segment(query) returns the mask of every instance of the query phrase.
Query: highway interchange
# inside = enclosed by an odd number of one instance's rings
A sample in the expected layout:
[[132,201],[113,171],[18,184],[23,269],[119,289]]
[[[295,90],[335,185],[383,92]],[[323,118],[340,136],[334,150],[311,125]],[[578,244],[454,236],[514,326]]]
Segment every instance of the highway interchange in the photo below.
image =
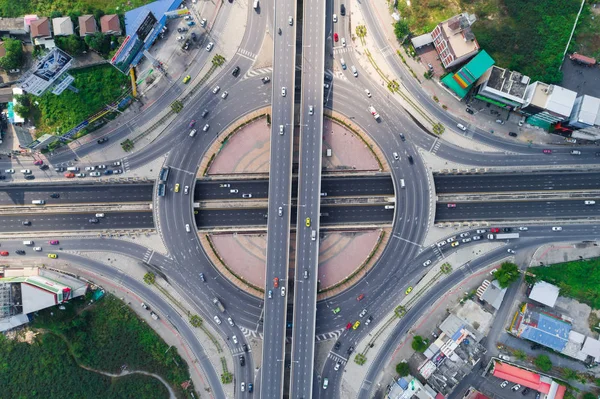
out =
[[[286,218],[268,217],[269,244],[265,280],[266,287],[271,287],[275,276],[288,291],[285,297],[276,295],[272,300],[255,297],[234,286],[215,269],[195,234],[186,233],[185,224],[196,225],[191,208],[194,196],[168,194],[165,198],[155,198],[153,212],[121,213],[123,224],[108,216],[96,226],[88,223],[89,214],[31,216],[32,229],[77,231],[92,228],[136,228],[154,226],[162,236],[170,256],[164,256],[141,246],[117,240],[78,237],[62,239],[58,256],[119,281],[142,296],[181,330],[208,377],[215,397],[225,397],[214,370],[206,360],[201,347],[171,307],[138,282],[100,263],[74,255],[74,251],[118,252],[147,263],[154,270],[168,277],[169,282],[196,307],[196,311],[208,322],[219,313],[211,300],[218,298],[237,325],[220,324],[217,329],[223,337],[238,336],[239,345],[227,340],[235,364],[236,397],[251,397],[238,389],[240,382],[256,382],[255,396],[279,398],[283,392],[285,333],[292,333],[291,398],[312,397],[338,397],[342,373],[333,371],[335,363],[330,357],[321,370],[314,370],[314,335],[343,330],[348,321],[355,321],[361,309],[368,308],[376,320],[384,317],[397,303],[405,287],[412,285],[428,270],[421,265],[426,260],[434,261],[457,249],[448,247],[421,246],[427,233],[432,192],[426,167],[417,155],[417,148],[428,151],[437,146],[436,155],[451,161],[483,167],[541,165],[596,165],[595,148],[582,148],[582,156],[572,157],[567,148],[554,148],[551,155],[542,154],[543,147],[506,140],[470,125],[471,138],[502,150],[488,153],[465,150],[422,131],[395,103],[387,100],[387,93],[363,74],[355,78],[346,70],[344,79],[335,79],[333,89],[328,94],[327,106],[353,119],[382,148],[391,168],[391,181],[395,189],[404,178],[407,189],[396,189],[396,200],[400,206],[385,215],[393,221],[393,236],[371,273],[353,287],[315,305],[318,243],[311,240],[310,231],[319,229],[320,198],[327,181],[320,179],[320,143],[324,69],[321,61],[326,52],[321,43],[329,30],[331,11],[340,9],[338,2],[315,4],[310,24],[303,20],[301,46],[297,46],[296,4],[289,1],[274,3],[262,0],[260,14],[248,7],[247,28],[239,48],[258,54],[265,29],[274,32],[281,26],[283,35],[274,34],[274,70],[270,85],[257,78],[235,78],[230,74],[233,66],[240,66],[242,75],[252,67],[253,60],[236,54],[207,86],[202,87],[192,98],[193,107],[186,107],[153,145],[122,158],[129,170],[142,167],[150,161],[166,155],[165,165],[172,167],[169,181],[200,189],[200,199],[225,199],[211,183],[196,184],[197,165],[219,131],[235,123],[237,118],[272,102],[271,167],[268,191],[264,182],[236,182],[268,199],[268,215],[275,215],[279,206],[285,207]],[[596,190],[599,180],[590,175],[567,176],[549,171],[547,176],[476,177],[462,176],[460,185],[436,176],[436,186],[449,193],[481,191],[487,192],[520,190]],[[0,197],[1,205],[22,205],[42,194],[61,193],[57,203],[119,202],[150,201],[153,185],[138,185],[134,191],[86,187],[63,184],[41,188],[37,183],[8,187]],[[379,351],[365,378],[359,397],[368,397],[387,357],[420,312],[467,274],[506,256],[506,246],[474,260],[434,288],[434,292],[411,309]],[[599,225],[563,225],[563,232],[552,232],[549,226],[533,226],[509,247],[516,250],[562,240],[590,240],[598,237]],[[297,196],[291,174],[295,90],[294,55],[301,55],[303,67],[299,125],[303,151]],[[425,95],[392,54],[386,59],[424,109],[451,129],[458,123]],[[135,120],[112,131],[111,140],[118,141],[142,123],[144,116],[167,106],[185,89],[181,82],[174,81],[170,89]],[[600,206],[584,206],[581,199],[571,201],[549,201],[556,214],[516,215],[525,219],[552,217],[594,216]],[[259,379],[255,374],[252,356],[246,355],[245,367],[237,361],[246,339],[239,327],[264,335],[263,350]],[[294,287],[288,279],[290,226],[297,223],[302,230],[295,247],[306,250],[296,271]],[[342,332],[339,338],[341,344],[334,357],[348,359],[347,351],[369,333],[369,327]],[[191,139],[187,134],[189,120],[198,119],[203,108],[210,109],[211,131]],[[76,155],[66,150],[49,158],[55,166],[72,164],[74,159],[99,150],[94,142],[79,148]],[[367,1],[361,5],[369,31],[381,49],[387,46]],[[513,201],[469,204],[469,208],[486,216],[514,205]],[[448,214],[477,220],[459,204],[455,209],[439,202],[434,214],[439,219]],[[7,215],[0,220],[12,232],[26,231],[21,216]],[[211,93],[215,84],[230,91],[227,107],[218,106],[219,98]],[[294,329],[285,331],[289,296],[294,295]],[[228,9],[224,7],[215,22],[214,32],[225,31]],[[201,50],[189,73],[195,75],[210,56]],[[383,118],[378,124],[365,109],[372,102]],[[355,183],[343,186],[326,189],[350,196]],[[17,241],[3,241],[2,248],[12,251],[23,246]],[[264,209],[251,217],[252,223],[265,224]],[[291,205],[291,197],[298,197],[302,211],[295,215]],[[352,52],[343,54],[347,64],[358,65]],[[33,169],[39,178],[56,174]],[[12,166],[9,160],[2,158],[0,170]],[[341,306],[342,312],[332,318],[331,308]],[[416,157],[413,166],[406,161],[407,152]],[[311,269],[306,284],[302,275],[305,267]],[[363,88],[370,88],[373,98],[364,97]],[[323,378],[330,379],[327,391],[322,389]],[[392,160],[392,151],[402,154],[399,161]],[[355,223],[357,219],[340,219],[338,223]],[[315,115],[309,115],[309,104],[315,104]],[[305,217],[311,217],[311,228],[305,228]],[[278,133],[281,123],[286,127],[283,137]],[[287,96],[281,97],[282,86],[288,87]],[[397,132],[404,132],[407,141],[400,140]],[[28,251],[26,256],[44,256],[44,252],[38,254]],[[293,26],[288,25],[288,16],[294,16]],[[200,280],[199,273],[205,273],[206,283]],[[362,301],[355,300],[361,293],[366,295]]]

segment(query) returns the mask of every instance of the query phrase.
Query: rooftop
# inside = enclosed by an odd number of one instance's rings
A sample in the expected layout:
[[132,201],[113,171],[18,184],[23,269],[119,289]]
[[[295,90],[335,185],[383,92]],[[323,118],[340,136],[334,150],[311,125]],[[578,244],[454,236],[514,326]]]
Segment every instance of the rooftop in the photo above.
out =
[[50,30],[50,23],[48,18],[43,17],[36,20],[30,21],[31,35],[32,38],[40,37],[49,36],[51,35]]
[[92,34],[98,31],[97,30],[97,29],[95,17],[92,15],[83,15],[78,18],[79,24],[79,26],[80,36],[84,36],[88,34]]
[[479,46],[470,27],[474,20],[469,18],[468,14],[459,14],[443,22],[439,25],[454,54],[458,58],[470,53],[478,50]]
[[23,18],[6,18],[2,17],[1,19],[0,17],[0,32],[6,32],[18,30],[25,30],[25,22]]
[[530,78],[518,72],[510,71],[506,69],[498,67],[494,65],[491,69],[488,81],[487,82],[487,87],[517,98],[524,99],[525,91],[530,81]]
[[576,92],[566,89],[560,86],[553,85],[549,87],[549,94],[548,102],[545,107],[548,111],[563,117],[567,117],[570,116],[573,106],[577,96]]
[[73,24],[71,18],[67,17],[59,17],[52,20],[53,25],[54,35],[70,35],[74,34],[74,29]]
[[516,332],[519,337],[525,339],[535,342],[560,352],[564,349],[567,344],[569,333],[571,330],[571,324],[563,320],[558,317],[547,312],[543,312],[531,304],[526,304],[523,311],[519,316],[516,326]]
[[537,302],[553,308],[559,295],[559,287],[543,281],[537,281],[533,287],[530,294],[529,293],[529,298]]
[[119,32],[119,34],[121,30],[120,23],[118,15],[114,14],[110,15],[105,15],[101,17],[100,21],[101,31],[105,33],[110,32]]

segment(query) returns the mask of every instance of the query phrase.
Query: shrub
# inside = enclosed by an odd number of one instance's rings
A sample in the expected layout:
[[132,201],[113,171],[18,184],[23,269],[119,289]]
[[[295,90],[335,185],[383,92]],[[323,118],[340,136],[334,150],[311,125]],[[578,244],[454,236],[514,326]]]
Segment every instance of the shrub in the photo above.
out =
[[535,358],[534,363],[539,369],[545,372],[549,372],[552,368],[552,363],[550,359],[547,355],[539,355],[539,356]]
[[403,362],[396,364],[396,371],[399,376],[402,377],[406,376],[410,374],[410,371],[408,363],[404,362]]

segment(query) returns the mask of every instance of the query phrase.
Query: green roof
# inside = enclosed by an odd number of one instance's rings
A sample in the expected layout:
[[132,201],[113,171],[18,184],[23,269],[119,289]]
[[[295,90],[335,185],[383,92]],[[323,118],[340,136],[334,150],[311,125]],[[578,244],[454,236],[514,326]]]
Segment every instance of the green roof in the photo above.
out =
[[481,50],[472,60],[463,67],[454,75],[450,74],[443,78],[442,81],[445,84],[461,98],[465,97],[472,86],[489,68],[495,64],[495,62],[485,50]]

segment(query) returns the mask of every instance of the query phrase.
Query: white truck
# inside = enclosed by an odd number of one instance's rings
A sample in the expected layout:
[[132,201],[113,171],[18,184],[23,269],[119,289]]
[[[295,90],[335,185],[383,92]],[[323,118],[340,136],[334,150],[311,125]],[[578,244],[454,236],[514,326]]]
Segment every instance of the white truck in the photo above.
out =
[[491,240],[494,239],[502,240],[503,239],[514,239],[519,238],[519,233],[502,233],[498,234],[488,234],[487,238]]
[[374,118],[374,119],[379,120],[380,116],[376,110],[371,104],[369,107],[369,110]]

